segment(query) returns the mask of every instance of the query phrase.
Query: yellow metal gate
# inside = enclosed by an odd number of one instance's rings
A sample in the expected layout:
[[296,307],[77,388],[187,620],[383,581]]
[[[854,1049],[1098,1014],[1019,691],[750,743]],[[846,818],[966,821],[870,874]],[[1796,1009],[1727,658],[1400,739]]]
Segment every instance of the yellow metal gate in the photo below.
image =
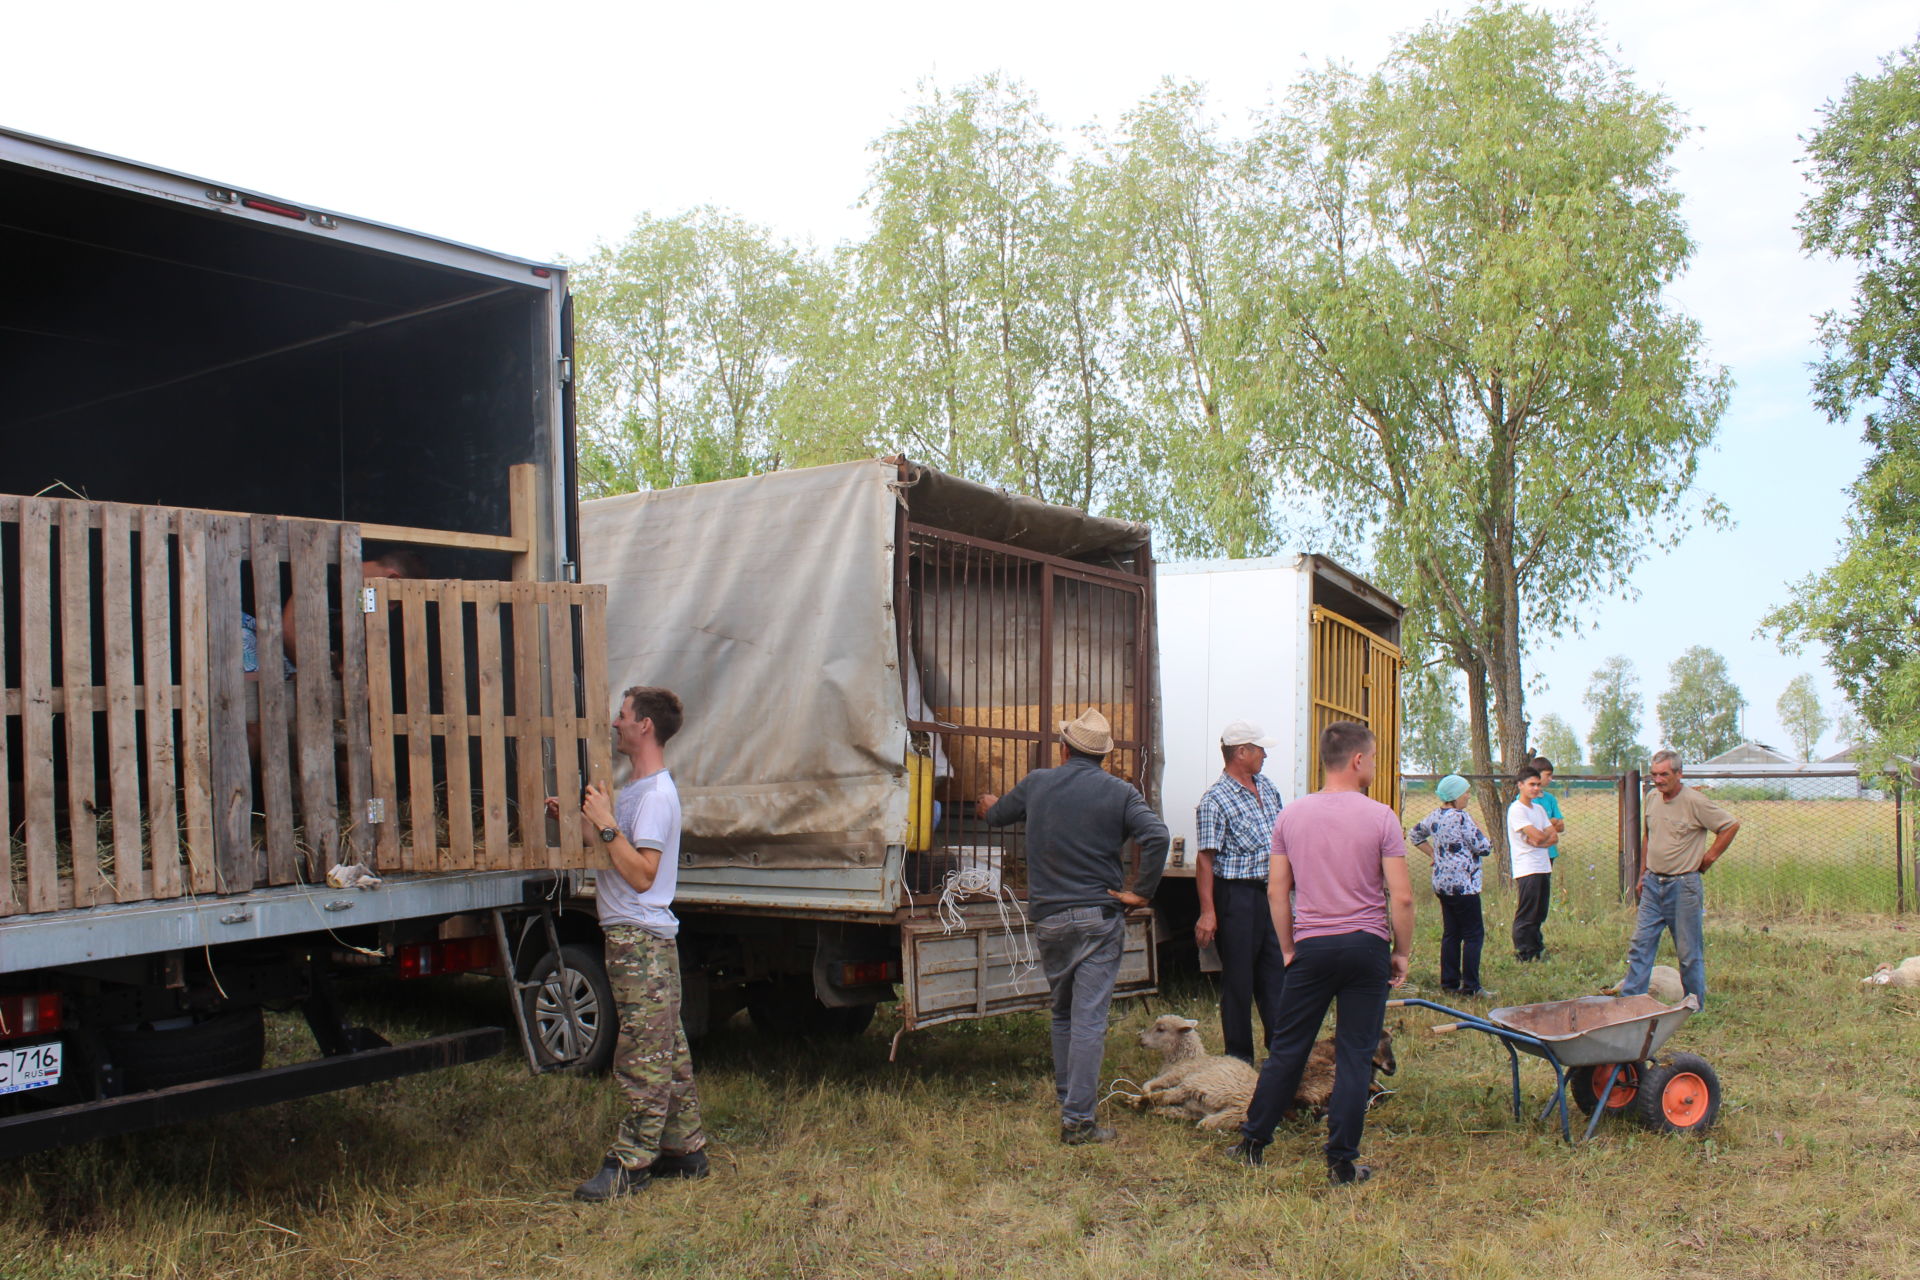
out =
[[1400,784],[1400,721],[1399,678],[1403,654],[1399,647],[1341,616],[1317,605],[1312,611],[1313,641],[1311,660],[1312,728],[1311,786],[1316,790],[1323,786],[1324,774],[1318,751],[1319,734],[1331,723],[1341,720],[1358,722],[1373,730],[1377,738],[1377,769],[1369,794],[1376,800],[1398,809]]

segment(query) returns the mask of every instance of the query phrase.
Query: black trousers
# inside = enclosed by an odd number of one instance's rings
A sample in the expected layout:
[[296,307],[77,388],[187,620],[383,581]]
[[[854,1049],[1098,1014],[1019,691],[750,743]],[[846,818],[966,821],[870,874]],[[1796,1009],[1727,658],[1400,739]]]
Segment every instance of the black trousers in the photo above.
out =
[[1517,899],[1511,933],[1516,958],[1522,961],[1537,960],[1545,954],[1541,926],[1549,914],[1552,873],[1538,873],[1519,877],[1515,882]]
[[1223,879],[1214,877],[1214,900],[1217,923],[1216,945],[1222,965],[1220,1013],[1224,1054],[1256,1064],[1252,1031],[1252,1008],[1257,1005],[1262,1025],[1261,1045],[1268,1044],[1276,1027],[1286,971],[1272,919],[1265,881]]
[[1449,894],[1437,894],[1443,921],[1443,929],[1440,947],[1440,971],[1442,988],[1449,991],[1476,991],[1481,986],[1480,963],[1484,934],[1484,924],[1480,895],[1463,893]]
[[1327,1162],[1332,1165],[1358,1157],[1372,1079],[1371,1061],[1383,1026],[1390,973],[1391,944],[1370,932],[1300,939],[1287,978],[1277,1026],[1241,1133],[1259,1143],[1269,1142],[1278,1119],[1290,1108],[1328,1007],[1337,1001],[1335,1029],[1336,1075],[1328,1112]]

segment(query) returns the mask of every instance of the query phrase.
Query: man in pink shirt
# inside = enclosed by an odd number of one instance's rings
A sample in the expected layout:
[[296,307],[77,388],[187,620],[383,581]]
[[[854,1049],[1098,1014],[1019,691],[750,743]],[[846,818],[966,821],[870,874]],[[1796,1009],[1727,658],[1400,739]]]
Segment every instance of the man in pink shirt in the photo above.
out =
[[1268,897],[1286,969],[1285,986],[1266,1061],[1238,1143],[1228,1153],[1245,1164],[1260,1165],[1277,1121],[1289,1110],[1328,1007],[1337,1001],[1335,1086],[1328,1107],[1327,1176],[1336,1186],[1366,1181],[1373,1170],[1357,1163],[1371,1077],[1370,1062],[1381,1032],[1388,989],[1403,984],[1408,972],[1415,911],[1403,835],[1395,811],[1364,794],[1375,773],[1375,735],[1362,725],[1341,720],[1323,730],[1319,745],[1325,778],[1324,788],[1284,809],[1274,829]]

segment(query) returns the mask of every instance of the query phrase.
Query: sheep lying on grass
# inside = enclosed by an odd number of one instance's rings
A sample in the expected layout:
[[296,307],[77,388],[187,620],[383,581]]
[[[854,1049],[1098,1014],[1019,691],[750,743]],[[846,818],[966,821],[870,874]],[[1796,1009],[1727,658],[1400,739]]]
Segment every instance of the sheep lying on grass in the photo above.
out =
[[[1676,968],[1666,965],[1656,965],[1651,969],[1647,993],[1664,1003],[1671,1005],[1679,1003],[1685,996],[1684,984],[1680,974]],[[1624,983],[1624,979],[1602,989],[1602,995],[1619,996]]]
[[[1259,1074],[1241,1059],[1207,1055],[1195,1020],[1162,1014],[1139,1037],[1141,1045],[1163,1051],[1166,1070],[1146,1083],[1132,1105],[1141,1110],[1194,1119],[1199,1128],[1211,1130],[1236,1127],[1244,1121]],[[1335,1072],[1334,1041],[1330,1038],[1317,1042],[1309,1057],[1291,1110],[1322,1111],[1331,1097]],[[1383,1029],[1372,1060],[1374,1072],[1392,1075],[1397,1068],[1390,1034]]]
[[1905,958],[1897,967],[1886,963],[1880,964],[1872,975],[1861,980],[1863,984],[1876,985],[1888,985],[1906,988],[1920,988],[1920,955]]

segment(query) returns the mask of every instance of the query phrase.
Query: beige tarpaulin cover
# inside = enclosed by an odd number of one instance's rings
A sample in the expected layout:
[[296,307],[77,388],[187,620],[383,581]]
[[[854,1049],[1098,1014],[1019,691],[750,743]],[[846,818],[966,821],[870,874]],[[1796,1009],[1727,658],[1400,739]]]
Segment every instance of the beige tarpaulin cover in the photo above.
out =
[[866,461],[603,499],[581,504],[583,576],[608,585],[609,686],[664,685],[682,696],[687,719],[667,751],[684,809],[684,851],[693,865],[876,866],[890,844],[904,843],[908,818],[907,741],[893,606],[897,468],[892,462]]

